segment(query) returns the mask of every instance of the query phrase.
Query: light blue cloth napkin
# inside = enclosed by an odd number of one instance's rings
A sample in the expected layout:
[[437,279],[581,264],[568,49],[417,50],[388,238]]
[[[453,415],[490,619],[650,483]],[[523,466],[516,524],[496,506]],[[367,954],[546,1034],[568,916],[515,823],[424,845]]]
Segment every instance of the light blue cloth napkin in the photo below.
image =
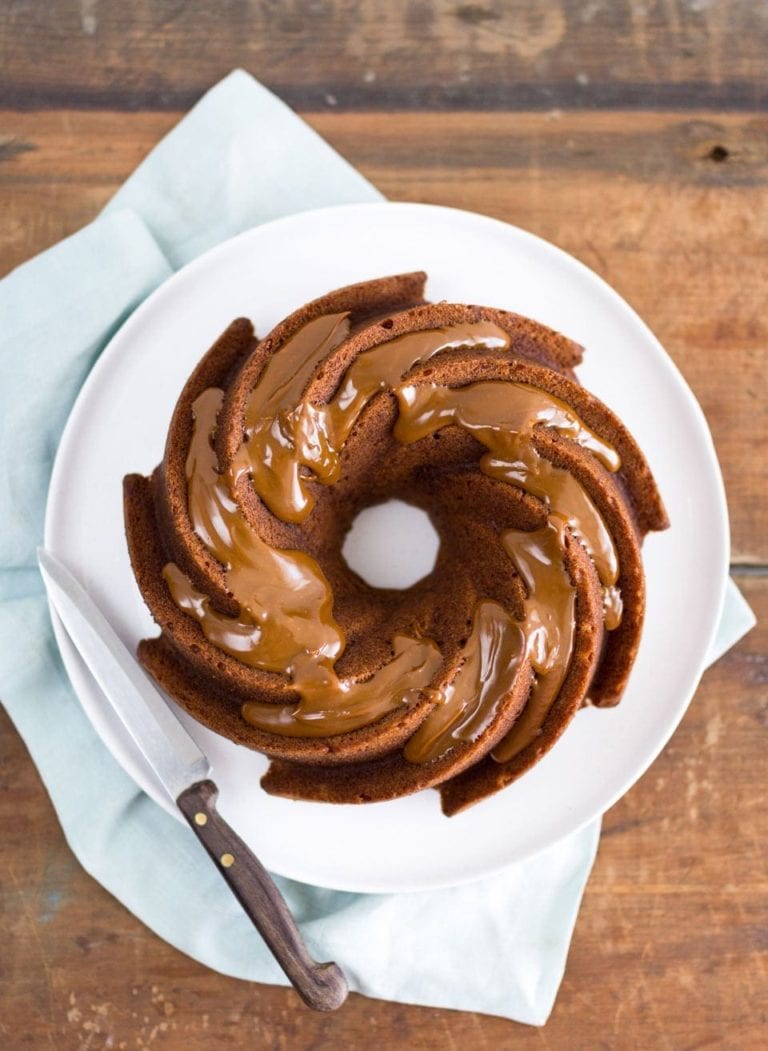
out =
[[[379,193],[274,96],[240,70],[218,84],[154,150],[94,223],[0,281],[0,502],[5,511],[0,528],[0,695],[27,745],[50,794],[70,846],[85,869],[162,938],[200,962],[223,973],[252,981],[287,984],[284,976],[191,833],[152,802],[121,769],[92,729],[69,685],[56,648],[34,553],[42,538],[44,506],[53,456],[64,424],[82,382],[109,338],[136,306],[177,268],[210,246],[250,226],[296,211],[330,204],[381,200]],[[455,889],[399,895],[361,895],[321,889],[277,878],[317,960],[337,959],[356,991],[379,998],[495,1014],[533,1024],[544,1024],[554,1002],[582,892],[597,849],[599,821],[534,857],[482,882]],[[718,654],[733,644],[754,621],[734,586],[729,591]]]

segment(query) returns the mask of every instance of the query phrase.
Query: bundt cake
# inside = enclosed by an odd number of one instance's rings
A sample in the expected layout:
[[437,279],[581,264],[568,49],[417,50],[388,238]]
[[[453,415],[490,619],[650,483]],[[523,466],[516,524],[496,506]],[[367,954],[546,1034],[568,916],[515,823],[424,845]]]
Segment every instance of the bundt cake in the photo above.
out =
[[[640,547],[645,532],[667,527],[665,510],[644,456],[620,420],[575,380],[582,347],[536,322],[501,309],[424,300],[425,273],[411,273],[347,286],[301,307],[259,341],[249,320],[236,319],[202,359],[179,395],[162,462],[150,478],[129,474],[124,483],[126,532],[135,578],[162,634],[138,644],[141,663],[181,706],[210,729],[271,757],[262,785],[268,793],[344,804],[384,800],[437,786],[448,816],[509,784],[551,748],[581,705],[618,702],[638,648],[644,612],[644,581]],[[371,588],[340,555],[344,537],[360,510],[395,497],[427,511],[441,539],[437,560],[429,575],[404,590]]]

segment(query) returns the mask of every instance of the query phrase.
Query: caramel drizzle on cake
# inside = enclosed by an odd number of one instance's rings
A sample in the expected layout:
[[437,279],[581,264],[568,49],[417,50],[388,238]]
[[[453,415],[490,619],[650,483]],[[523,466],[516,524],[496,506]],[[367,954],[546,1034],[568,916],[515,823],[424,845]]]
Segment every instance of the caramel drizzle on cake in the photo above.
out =
[[412,737],[404,750],[405,758],[415,762],[426,762],[441,756],[459,740],[472,740],[484,731],[503,696],[510,691],[520,664],[528,657],[536,674],[526,705],[513,727],[491,754],[499,763],[509,760],[536,737],[564,680],[572,650],[576,593],[563,566],[563,521],[553,518],[543,529],[528,533],[510,530],[503,535],[504,545],[525,580],[528,595],[524,622],[518,623],[496,603],[482,602],[475,609],[473,631],[476,642],[467,648],[466,659],[454,681],[444,689],[440,702]]
[[524,579],[528,594],[525,619],[520,626],[498,604],[482,600],[473,612],[473,623],[456,677],[445,688],[430,691],[435,707],[403,751],[411,762],[428,762],[446,753],[458,740],[474,741],[487,727],[526,657],[537,674],[525,713],[493,753],[500,762],[512,757],[537,734],[567,672],[573,632],[574,591],[563,565],[562,529],[566,524],[583,542],[605,587],[615,586],[619,570],[614,544],[595,506],[574,476],[538,455],[529,438],[534,425],[552,428],[594,454],[612,472],[620,467],[619,455],[560,400],[533,387],[515,383],[487,382],[462,387],[397,385],[412,367],[452,348],[507,349],[510,337],[500,328],[484,321],[403,335],[357,357],[330,402],[317,406],[300,396],[318,365],[349,333],[346,314],[319,317],[297,332],[269,362],[246,407],[246,437],[226,476],[220,473],[212,441],[224,392],[211,387],[192,405],[195,424],[186,467],[190,516],[197,535],[224,568],[227,586],[241,608],[236,619],[219,613],[172,562],[163,574],[176,604],[198,620],[209,641],[247,664],[288,675],[301,701],[294,707],[247,701],[242,708],[243,719],[262,730],[290,736],[325,736],[353,731],[422,696],[442,662],[439,649],[431,640],[396,636],[392,641],[394,658],[361,683],[337,677],[333,665],[344,649],[343,633],[332,617],[333,593],[317,562],[306,553],[272,548],[248,524],[231,493],[244,472],[270,511],[285,521],[299,521],[311,514],[313,499],[307,488],[307,468],[326,486],[338,480],[340,456],[350,431],[371,397],[381,390],[395,390],[401,412],[393,434],[403,444],[413,443],[453,423],[465,428],[489,450],[479,463],[485,474],[512,483],[545,500],[552,518],[546,528],[531,534],[509,531],[503,534],[504,546]]
[[214,645],[249,665],[289,675],[301,699],[297,708],[247,702],[242,708],[245,720],[270,732],[296,736],[320,736],[349,732],[380,718],[399,705],[416,699],[420,689],[428,685],[441,663],[440,652],[431,641],[396,637],[393,641],[394,659],[375,672],[367,682],[356,683],[338,679],[332,666],[344,649],[344,635],[332,616],[332,590],[316,561],[304,552],[279,550],[269,545],[248,525],[218,467],[211,441],[224,392],[210,387],[194,403],[195,424],[187,462],[190,513],[195,530],[212,555],[224,566],[226,583],[241,609],[238,618],[219,613],[173,562],[164,567],[163,575],[176,604],[199,622],[206,636]]
[[612,473],[619,469],[620,461],[617,452],[591,430],[557,398],[526,385],[500,382],[487,382],[456,388],[431,385],[401,387],[396,391],[401,412],[393,433],[404,444],[416,441],[452,423],[457,424],[472,433],[489,451],[480,460],[480,469],[489,476],[511,483],[544,500],[551,514],[562,517],[583,542],[605,587],[615,586],[619,573],[618,558],[613,541],[601,516],[581,484],[567,471],[557,467],[538,453],[532,442],[532,432],[535,425],[550,428],[592,452]]
[[[250,396],[246,410],[246,438],[235,457],[229,474],[233,489],[242,473],[249,473],[258,494],[273,514],[286,522],[298,522],[309,516],[314,502],[301,468],[311,469],[313,479],[332,485],[338,478],[340,453],[360,414],[375,392],[392,389],[413,366],[452,348],[469,347],[480,350],[508,348],[509,335],[497,325],[487,322],[453,325],[443,329],[418,332],[396,338],[358,357],[346,374],[337,393],[327,404],[317,405],[300,397],[317,365],[333,346],[337,346],[349,331],[346,314],[317,318],[288,341],[265,367],[264,374]],[[321,343],[312,346],[316,328],[324,335]]]

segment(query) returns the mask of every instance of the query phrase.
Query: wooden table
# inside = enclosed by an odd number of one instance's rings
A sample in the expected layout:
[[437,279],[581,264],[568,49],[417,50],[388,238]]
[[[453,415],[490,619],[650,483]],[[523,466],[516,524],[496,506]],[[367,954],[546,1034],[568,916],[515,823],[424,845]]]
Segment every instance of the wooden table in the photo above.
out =
[[766,1047],[768,915],[766,783],[768,644],[768,508],[766,479],[768,327],[768,138],[766,65],[768,24],[763,3],[500,2],[460,3],[352,0],[220,3],[1,0],[0,15],[0,267],[2,273],[89,221],[146,153],[206,88],[236,64],[247,68],[280,94],[389,197],[476,209],[534,231],[582,259],[622,293],[655,330],[696,393],[709,419],[725,475],[731,508],[734,574],[762,625],[707,674],[679,731],[648,773],[607,816],[600,852],[583,904],[558,1002],[547,1028],[537,1031],[496,1018],[383,1003],[354,995],[337,1017],[312,1016],[290,990],[249,985],[211,973],[162,943],[82,871],[68,849],[34,767],[5,715],[0,724],[0,890],[5,944],[0,959],[0,1046],[10,1048],[323,1049],[355,1048],[472,1049],[754,1049]]

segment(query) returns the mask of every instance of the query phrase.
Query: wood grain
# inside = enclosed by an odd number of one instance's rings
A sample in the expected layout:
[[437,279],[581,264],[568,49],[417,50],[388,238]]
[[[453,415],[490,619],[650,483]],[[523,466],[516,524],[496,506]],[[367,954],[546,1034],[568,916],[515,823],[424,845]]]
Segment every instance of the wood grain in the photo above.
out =
[[4,715],[0,716],[0,913],[6,941],[0,964],[0,1045],[20,1049],[162,1048],[197,1051],[231,1047],[323,1051],[372,1047],[426,1051],[548,1048],[557,1051],[695,1051],[763,1051],[768,987],[768,813],[764,805],[768,704],[768,579],[748,576],[738,579],[762,624],[707,674],[675,738],[645,776],[606,817],[600,850],[579,917],[563,985],[550,1023],[541,1032],[492,1017],[383,1003],[354,995],[332,1018],[307,1011],[292,990],[246,984],[209,972],[161,942],[81,870],[67,847],[33,765]]
[[[768,344],[768,316],[764,308],[768,270],[768,118],[757,115],[570,113],[551,114],[306,114],[307,120],[390,198],[430,202],[479,210],[537,233],[580,258],[625,296],[661,339],[697,395],[708,418],[723,467],[731,508],[734,563],[768,563],[768,376],[765,349]],[[0,111],[0,207],[5,235],[0,272],[81,227],[93,217],[179,114],[115,114],[71,111],[30,115]]]
[[85,874],[67,846],[35,769],[7,718],[0,712],[0,921],[6,938],[0,958],[0,1048],[198,1050],[233,1048],[329,1051],[341,1049],[625,1051],[763,1051],[768,1020],[768,815],[764,804],[768,713],[768,324],[764,302],[768,278],[768,23],[763,4],[739,0],[395,0],[382,6],[367,0],[60,0],[0,0],[0,275],[90,221],[154,144],[207,88],[236,65],[246,68],[281,95],[390,197],[482,211],[536,232],[581,258],[622,293],[654,329],[699,397],[710,422],[728,486],[738,580],[761,620],[759,628],[708,673],[678,732],[648,773],[608,814],[554,1014],[544,1030],[532,1030],[501,1019],[380,1002],[353,995],[333,1017],[309,1013],[292,990],[236,982],[209,971],[169,948]]
[[390,0],[384,5],[366,0],[243,0],[212,4],[203,0],[58,0],[27,0],[0,5],[0,106],[33,108],[187,109],[205,89],[236,66],[245,67],[297,108],[355,110],[514,110],[565,107],[623,109],[759,109],[767,99],[764,5],[740,0],[626,0]]

